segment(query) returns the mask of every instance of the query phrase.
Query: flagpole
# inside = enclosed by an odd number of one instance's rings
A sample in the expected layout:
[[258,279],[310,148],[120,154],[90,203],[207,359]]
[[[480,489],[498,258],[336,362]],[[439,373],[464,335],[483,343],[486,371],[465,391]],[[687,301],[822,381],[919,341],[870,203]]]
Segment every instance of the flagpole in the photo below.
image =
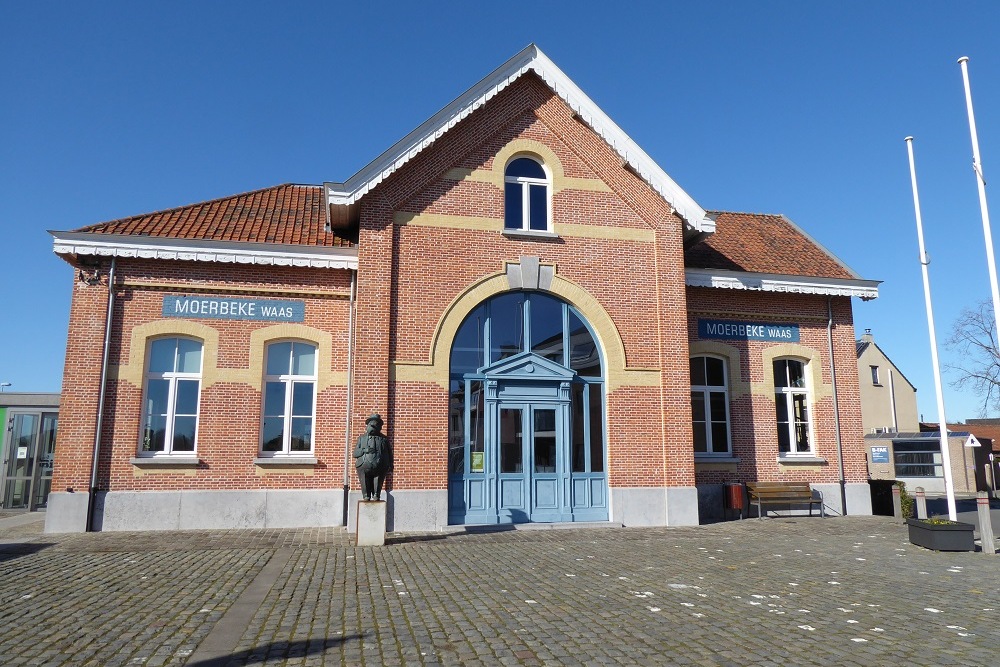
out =
[[919,246],[919,259],[922,271],[926,311],[927,315],[939,421],[939,435],[949,519],[957,522],[956,505],[948,442],[948,430],[946,418],[931,299],[928,266],[930,262],[925,249],[912,143],[913,137],[909,136],[905,138],[907,147]]
[[969,122],[973,153],[973,168],[976,175],[984,234],[989,274],[991,285],[994,316],[994,320],[998,331],[1000,331],[1000,288],[998,284],[996,265],[985,188],[985,179],[983,173],[972,101],[971,90],[967,65],[969,58],[963,55],[958,61],[962,70],[964,85],[967,111]]

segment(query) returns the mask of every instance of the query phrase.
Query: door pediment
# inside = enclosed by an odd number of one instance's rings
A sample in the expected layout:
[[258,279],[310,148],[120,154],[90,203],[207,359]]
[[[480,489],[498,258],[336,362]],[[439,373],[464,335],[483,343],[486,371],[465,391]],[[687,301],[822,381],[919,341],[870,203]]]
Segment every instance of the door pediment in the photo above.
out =
[[501,380],[509,378],[528,379],[543,381],[554,381],[563,382],[572,381],[576,374],[573,370],[531,352],[523,352],[506,359],[501,360],[481,370],[489,380]]

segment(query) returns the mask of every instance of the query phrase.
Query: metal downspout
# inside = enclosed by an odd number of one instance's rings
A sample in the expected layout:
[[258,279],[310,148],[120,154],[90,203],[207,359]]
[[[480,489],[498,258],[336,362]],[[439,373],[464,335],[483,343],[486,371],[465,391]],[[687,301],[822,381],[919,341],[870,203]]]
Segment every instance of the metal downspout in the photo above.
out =
[[839,406],[835,362],[832,333],[833,320],[832,309],[832,296],[828,296],[828,318],[827,333],[829,358],[833,396],[834,420],[835,432],[839,469],[839,482],[843,516],[847,516],[846,486],[843,451],[839,415]]
[[114,300],[114,288],[116,268],[116,258],[112,257],[108,281],[108,299],[105,332],[101,370],[99,396],[95,432],[95,438],[92,455],[92,467],[90,479],[88,503],[85,530],[90,533],[93,529],[93,518],[97,485],[97,480],[101,439],[102,433],[108,364],[113,317]]
[[348,335],[346,410],[345,415],[345,454],[343,484],[343,526],[348,526],[348,510],[350,486],[350,465],[353,451],[351,433],[353,393],[353,377],[354,329],[356,290],[357,270],[353,270],[351,280]]

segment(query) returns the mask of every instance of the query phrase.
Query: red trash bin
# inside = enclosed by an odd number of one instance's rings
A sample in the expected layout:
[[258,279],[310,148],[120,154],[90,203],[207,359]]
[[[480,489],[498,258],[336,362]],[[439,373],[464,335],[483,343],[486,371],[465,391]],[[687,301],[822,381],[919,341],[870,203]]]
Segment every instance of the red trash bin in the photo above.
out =
[[732,482],[724,484],[724,498],[726,509],[734,510],[740,512],[741,519],[744,508],[744,493],[743,484],[738,482]]

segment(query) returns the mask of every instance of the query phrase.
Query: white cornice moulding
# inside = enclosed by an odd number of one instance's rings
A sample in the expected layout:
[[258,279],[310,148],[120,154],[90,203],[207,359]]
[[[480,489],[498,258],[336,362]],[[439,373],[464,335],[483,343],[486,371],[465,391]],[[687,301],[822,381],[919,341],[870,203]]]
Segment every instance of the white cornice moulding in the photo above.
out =
[[685,269],[686,285],[694,287],[706,287],[754,291],[809,294],[832,296],[857,297],[866,300],[878,298],[878,286],[881,281],[843,279],[722,271],[723,270]]
[[56,254],[210,262],[301,267],[331,269],[357,269],[357,248],[328,248],[317,246],[300,246],[284,244],[267,244],[194,240],[164,239],[154,237],[49,231],[53,238],[53,249]]
[[324,183],[328,204],[341,205],[353,204],[452,128],[528,71],[533,71],[591,128],[609,144],[616,153],[670,205],[692,230],[706,235],[715,231],[715,223],[698,204],[659,167],[652,159],[535,45],[531,44],[388,149],[344,183]]

